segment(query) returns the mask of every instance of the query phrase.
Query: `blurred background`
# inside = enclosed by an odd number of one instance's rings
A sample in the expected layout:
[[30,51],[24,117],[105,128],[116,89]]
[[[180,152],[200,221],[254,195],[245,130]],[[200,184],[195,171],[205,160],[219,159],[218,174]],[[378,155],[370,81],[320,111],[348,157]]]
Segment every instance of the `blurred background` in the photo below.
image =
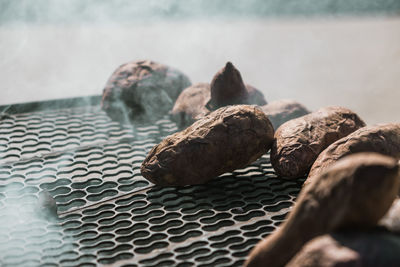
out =
[[120,64],[133,60],[149,59],[175,67],[187,74],[193,82],[210,82],[213,76],[229,60],[241,71],[244,81],[263,91],[268,102],[288,97],[297,100],[313,110],[326,105],[341,105],[356,111],[369,124],[384,122],[399,122],[400,114],[400,0],[232,0],[82,0],[0,0],[0,105],[16,103],[101,94],[104,85],[111,74]]

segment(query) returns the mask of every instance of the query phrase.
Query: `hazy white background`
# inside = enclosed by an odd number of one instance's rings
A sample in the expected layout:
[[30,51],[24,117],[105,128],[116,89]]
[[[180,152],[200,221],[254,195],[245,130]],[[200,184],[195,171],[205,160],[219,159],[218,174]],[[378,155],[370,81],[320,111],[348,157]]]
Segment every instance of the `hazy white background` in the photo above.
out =
[[193,82],[210,82],[214,74],[229,60],[241,71],[244,81],[262,90],[269,101],[285,98],[297,99],[313,110],[326,105],[339,105],[351,108],[369,123],[400,121],[400,16],[346,16],[338,18],[313,17],[291,18],[234,17],[204,17],[192,19],[143,20],[97,23],[16,23],[0,25],[0,105],[32,101],[99,94],[111,73],[121,64],[132,60],[151,59],[178,68],[189,76]]

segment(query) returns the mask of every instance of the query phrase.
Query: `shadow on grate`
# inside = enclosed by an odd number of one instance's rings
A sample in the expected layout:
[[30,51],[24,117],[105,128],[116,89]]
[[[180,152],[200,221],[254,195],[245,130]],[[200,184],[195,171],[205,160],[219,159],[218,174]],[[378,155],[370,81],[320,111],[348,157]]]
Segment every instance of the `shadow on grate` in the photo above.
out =
[[[97,106],[91,106],[15,114],[0,121],[0,153],[1,157],[0,174],[0,264],[6,266],[30,265],[59,266],[93,266],[100,265],[140,266],[240,266],[253,246],[263,237],[275,230],[292,206],[301,187],[303,181],[291,181],[278,178],[271,167],[268,154],[247,167],[221,176],[204,185],[162,188],[153,185],[140,175],[140,166],[148,151],[165,136],[176,131],[176,126],[167,117],[151,126],[124,126],[111,121]],[[54,222],[38,218],[33,209],[41,190],[47,190],[57,202],[60,218]]]

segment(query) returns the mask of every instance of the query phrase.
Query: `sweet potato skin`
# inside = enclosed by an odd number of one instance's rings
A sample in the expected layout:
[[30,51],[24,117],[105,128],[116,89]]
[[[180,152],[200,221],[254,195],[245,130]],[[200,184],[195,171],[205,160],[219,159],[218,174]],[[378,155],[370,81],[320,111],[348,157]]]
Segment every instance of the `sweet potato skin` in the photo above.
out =
[[298,178],[306,175],[317,157],[324,149],[337,140],[366,125],[359,117],[359,116],[347,108],[333,106],[319,109],[318,111],[309,114],[289,121],[280,126],[275,133],[275,139],[271,151],[271,163],[277,174],[287,178]]
[[240,104],[255,105],[265,105],[267,103],[262,92],[253,86],[244,83],[240,73],[231,62],[227,62],[226,65],[215,74],[210,84],[206,83],[198,83],[186,88],[181,92],[174,105],[170,113],[171,115],[171,119],[176,122],[179,128],[185,128],[197,120],[203,117],[210,112],[224,106]]
[[111,76],[107,82],[103,91],[101,106],[111,119],[126,123],[133,122],[145,122],[154,121],[163,117],[172,108],[175,101],[183,89],[191,85],[189,78],[179,70],[170,67],[150,60],[144,60],[129,62],[118,67]]
[[333,143],[320,154],[312,166],[307,179],[305,185],[309,184],[313,178],[335,162],[348,155],[359,152],[374,152],[400,159],[400,123],[391,123],[387,124],[383,124],[364,127]]
[[259,90],[252,86],[244,83],[240,73],[231,62],[227,62],[224,68],[223,68],[216,73],[213,78],[210,85],[210,100],[207,105],[210,110],[214,110],[220,107],[228,105],[240,104],[259,105],[263,105],[268,104],[264,97],[263,93]]
[[210,98],[210,85],[207,83],[197,83],[183,90],[177,99],[171,112],[170,113],[172,121],[176,122],[178,127],[181,128],[188,126],[198,119],[203,117],[211,111],[206,106]]
[[243,81],[240,73],[231,62],[227,62],[224,68],[217,72],[213,78],[210,85],[210,91],[211,97],[209,105],[212,109],[216,109],[223,106],[235,104],[248,104],[248,92],[246,87]]
[[400,265],[400,241],[399,237],[389,232],[377,229],[371,232],[355,231],[346,231],[329,234],[318,237],[308,242],[286,266],[289,267],[335,267],[339,266],[344,267],[357,267],[361,266],[370,267],[392,267]]
[[302,190],[294,207],[286,220],[279,229],[257,244],[250,254],[245,266],[250,267],[257,267],[266,266],[273,267],[284,266],[301,248],[307,242],[317,236],[345,228],[360,229],[374,227],[388,210],[396,197],[400,184],[399,166],[396,159],[375,153],[358,153],[344,158],[333,165],[315,178],[310,185]]
[[[178,127],[182,129],[187,127],[197,120],[200,119],[208,114],[212,111],[211,107],[209,104],[211,97],[210,84],[206,83],[198,83],[184,89],[179,96],[176,101],[173,108],[170,113],[172,121],[176,122]],[[262,105],[267,104],[261,91],[250,85],[246,84],[246,88],[248,93],[248,98],[244,99],[240,104],[257,105]]]
[[169,136],[151,150],[141,166],[141,173],[147,179],[156,184],[164,186],[181,186],[195,184],[202,184],[219,175],[244,167],[258,158],[270,149],[273,139],[273,128],[266,115],[258,107],[247,105],[236,105],[220,108],[201,119],[182,131]]

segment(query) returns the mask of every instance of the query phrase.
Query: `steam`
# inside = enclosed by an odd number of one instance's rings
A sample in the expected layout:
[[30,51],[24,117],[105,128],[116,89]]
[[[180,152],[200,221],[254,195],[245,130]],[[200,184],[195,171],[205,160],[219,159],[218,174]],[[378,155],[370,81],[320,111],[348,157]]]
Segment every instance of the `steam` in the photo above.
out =
[[[45,250],[61,251],[65,249],[70,251],[74,249],[72,236],[64,236],[62,224],[54,214],[54,207],[49,206],[49,198],[50,194],[46,191],[42,191],[27,193],[14,183],[10,183],[1,189],[2,203],[0,202],[0,236],[2,239],[2,246],[0,246],[0,253],[2,256],[0,259],[0,264],[6,266],[34,266],[39,265]],[[60,240],[53,240],[61,236]]]
[[176,0],[137,0],[133,2],[129,0],[112,0],[108,1],[88,0],[38,0],[34,1],[26,0],[2,0],[0,4],[0,22],[5,23],[23,22],[34,23],[55,23],[59,24],[88,22],[93,23],[123,23],[135,21],[149,21],[171,19],[181,19],[194,18],[199,19],[221,17],[249,18],[253,17],[302,16],[351,15],[358,14],[399,15],[400,2],[389,0],[355,0],[351,1],[323,0],[296,1],[262,0],[236,0],[232,1],[218,0],[188,0],[184,1]]
[[[299,101],[312,110],[328,105],[341,105],[352,109],[369,123],[397,121],[399,114],[389,110],[397,110],[397,101],[400,97],[397,86],[400,82],[398,43],[399,18],[361,18],[346,17],[352,14],[382,16],[400,14],[400,1],[383,1],[361,0],[354,1],[312,0],[305,3],[289,1],[238,0],[234,1],[208,0],[203,1],[153,0],[125,1],[64,0],[12,1],[2,0],[0,4],[0,75],[2,95],[0,105],[15,103],[101,94],[104,86],[111,73],[121,64],[132,60],[149,59],[177,68],[187,74],[193,82],[209,82],[215,73],[226,61],[232,61],[241,72],[244,80],[262,91],[268,101],[289,98]],[[342,18],[333,19],[332,14]],[[311,16],[315,20],[305,20]]]
[[[357,0],[353,1],[323,0],[298,1],[264,0],[185,0],[115,0],[111,1],[87,0],[0,0],[0,88],[1,92],[0,105],[33,101],[101,94],[104,86],[113,71],[121,64],[131,60],[150,59],[177,68],[189,76],[194,84],[198,82],[210,82],[214,74],[228,61],[232,61],[241,73],[244,80],[262,91],[268,102],[278,99],[293,98],[313,110],[326,105],[343,105],[357,112],[367,123],[398,121],[400,115],[398,106],[400,77],[399,28],[400,1],[386,0]],[[38,234],[42,243],[51,237],[34,229],[50,227],[53,232],[62,232],[62,224],[58,221],[49,220],[37,213],[40,191],[27,193],[12,185],[6,186],[0,185],[0,237],[9,236],[10,232],[22,233],[29,244],[37,244]],[[40,255],[42,247],[37,245],[30,247]],[[363,15],[362,20],[352,15]],[[0,254],[4,254],[5,248],[0,248]],[[7,107],[0,111],[7,113]]]

